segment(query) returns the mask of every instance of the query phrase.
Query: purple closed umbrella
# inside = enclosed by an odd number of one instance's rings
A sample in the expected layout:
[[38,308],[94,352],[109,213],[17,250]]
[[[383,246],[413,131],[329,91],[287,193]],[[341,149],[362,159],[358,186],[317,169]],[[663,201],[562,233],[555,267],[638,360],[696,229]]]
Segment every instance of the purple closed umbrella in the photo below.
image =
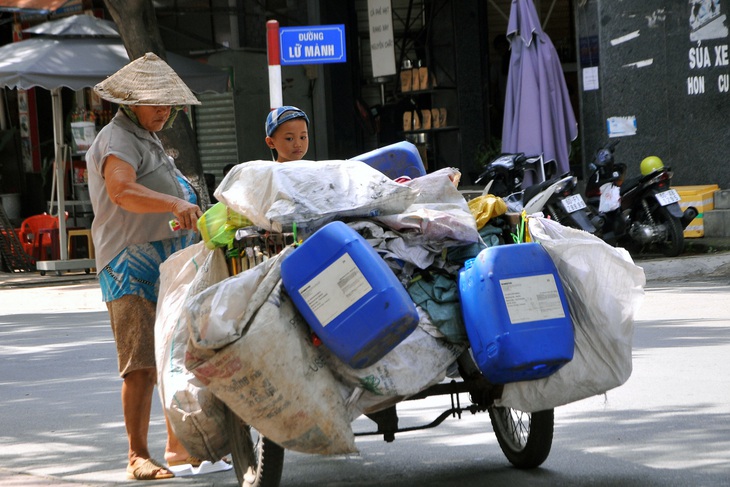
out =
[[[569,97],[562,68],[552,41],[542,29],[532,0],[512,0],[507,36],[511,44],[511,53],[507,84],[503,124],[502,153],[524,153],[528,156],[543,155],[544,161],[556,161],[558,174],[569,172],[569,143],[577,137],[577,125]],[[534,181],[532,172],[526,171],[523,187],[530,186]]]

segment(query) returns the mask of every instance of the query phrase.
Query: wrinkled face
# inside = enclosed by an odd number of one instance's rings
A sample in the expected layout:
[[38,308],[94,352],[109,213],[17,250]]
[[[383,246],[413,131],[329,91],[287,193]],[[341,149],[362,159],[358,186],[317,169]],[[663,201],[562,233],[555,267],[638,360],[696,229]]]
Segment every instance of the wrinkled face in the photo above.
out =
[[266,142],[269,147],[276,150],[278,154],[277,162],[286,162],[300,160],[304,157],[308,150],[309,143],[308,134],[308,127],[306,121],[302,118],[296,118],[281,124],[271,136],[266,138]]
[[136,115],[139,121],[140,125],[150,132],[157,132],[161,130],[171,115],[171,106],[132,105],[131,105],[130,108]]

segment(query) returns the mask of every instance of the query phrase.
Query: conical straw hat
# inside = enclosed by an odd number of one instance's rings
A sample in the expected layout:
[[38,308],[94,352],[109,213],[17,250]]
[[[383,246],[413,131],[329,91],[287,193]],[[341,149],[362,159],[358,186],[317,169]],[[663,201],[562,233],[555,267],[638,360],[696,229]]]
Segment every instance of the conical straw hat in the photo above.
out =
[[182,80],[166,62],[153,53],[146,53],[145,55],[131,62],[95,86],[94,90],[100,97],[113,103],[129,105],[198,105],[200,102]]

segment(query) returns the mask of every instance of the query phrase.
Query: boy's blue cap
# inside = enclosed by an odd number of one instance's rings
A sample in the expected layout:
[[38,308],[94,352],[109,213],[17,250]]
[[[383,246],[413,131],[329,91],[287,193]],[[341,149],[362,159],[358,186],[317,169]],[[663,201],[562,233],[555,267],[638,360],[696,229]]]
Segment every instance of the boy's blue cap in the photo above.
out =
[[308,127],[309,123],[309,120],[305,112],[293,106],[283,106],[273,110],[268,114],[265,126],[267,136],[270,137],[280,125],[290,120],[298,118],[303,118],[307,124]]

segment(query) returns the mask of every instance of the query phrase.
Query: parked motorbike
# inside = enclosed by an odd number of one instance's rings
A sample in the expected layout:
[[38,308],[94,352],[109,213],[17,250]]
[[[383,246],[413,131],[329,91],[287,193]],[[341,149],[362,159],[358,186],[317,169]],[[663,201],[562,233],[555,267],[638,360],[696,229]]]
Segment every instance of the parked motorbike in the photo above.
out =
[[[528,215],[540,212],[566,226],[580,229],[594,234],[596,228],[590,217],[585,201],[577,190],[577,178],[568,173],[553,177],[554,164],[543,165],[542,156],[528,157],[520,153],[501,155],[489,163],[474,182],[478,184],[483,181],[488,181],[485,187],[484,193],[490,193],[504,198],[510,211],[517,212],[525,210]],[[524,174],[527,169],[535,172],[540,182],[523,189]]]
[[542,182],[554,176],[555,167],[553,163],[544,164],[542,156],[527,157],[524,153],[515,153],[513,154],[502,154],[487,164],[473,184],[480,184],[484,182],[491,183],[490,192],[497,196],[505,196],[522,190],[525,171],[532,171],[538,181]]
[[627,165],[615,162],[614,154],[618,139],[609,142],[597,151],[593,161],[588,166],[589,173],[585,192],[586,200],[593,213],[592,221],[597,228],[596,234],[609,244],[621,246],[634,253],[656,250],[669,257],[680,255],[684,247],[684,229],[698,214],[697,209],[691,206],[682,211],[679,205],[680,196],[670,185],[672,173],[657,156],[646,157],[640,164],[641,176],[626,180]]

